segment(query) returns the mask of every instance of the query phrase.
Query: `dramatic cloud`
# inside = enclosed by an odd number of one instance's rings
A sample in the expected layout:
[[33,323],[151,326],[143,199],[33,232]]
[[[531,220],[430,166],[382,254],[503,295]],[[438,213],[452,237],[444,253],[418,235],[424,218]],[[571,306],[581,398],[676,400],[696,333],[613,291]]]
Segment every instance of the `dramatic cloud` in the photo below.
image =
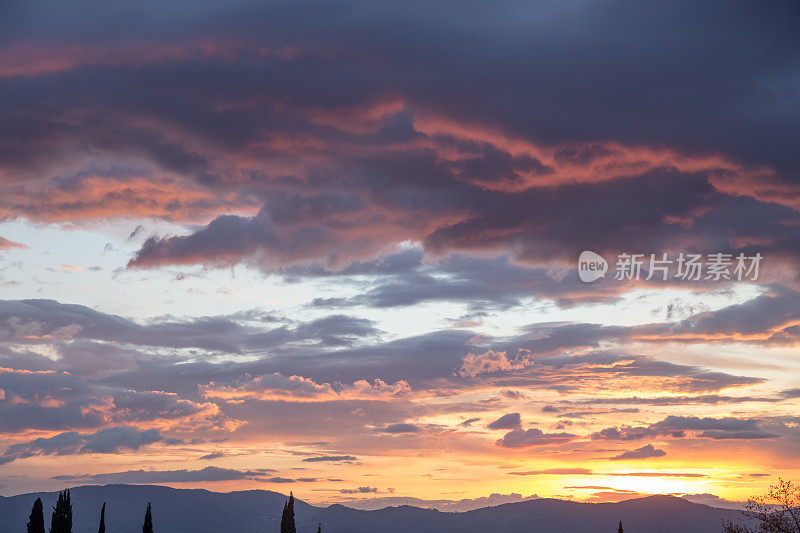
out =
[[[758,241],[781,253],[790,251],[792,236],[777,223],[743,227],[731,214],[745,212],[755,219],[766,209],[788,220],[797,204],[798,189],[790,178],[799,163],[790,150],[792,108],[770,90],[777,85],[789,87],[796,55],[785,45],[778,54],[770,42],[794,42],[791,32],[765,24],[773,33],[736,31],[735,20],[776,16],[738,7],[712,27],[684,32],[685,44],[698,52],[665,79],[663,65],[678,53],[663,21],[686,22],[681,5],[632,14],[619,3],[587,8],[592,27],[568,9],[508,7],[503,12],[460,14],[458,27],[503,36],[479,54],[458,53],[467,38],[436,15],[409,15],[383,5],[371,16],[333,4],[334,15],[299,25],[277,6],[222,6],[196,12],[193,24],[168,15],[170,34],[157,29],[165,15],[151,5],[142,9],[142,25],[150,27],[148,43],[127,33],[109,37],[101,20],[118,16],[114,8],[102,8],[85,26],[79,43],[67,38],[69,25],[61,26],[45,42],[10,34],[3,49],[4,65],[0,94],[16,106],[3,117],[17,136],[4,144],[0,167],[9,187],[5,209],[13,216],[64,219],[155,216],[175,220],[215,219],[189,234],[149,238],[129,263],[137,267],[195,263],[224,267],[244,260],[268,271],[295,264],[323,264],[338,270],[355,261],[374,258],[407,241],[419,241],[432,253],[510,249],[520,261],[565,260],[590,244],[604,251],[656,243],[663,247],[693,237],[707,247]],[[648,46],[626,47],[597,29],[606,25],[629,37],[632,28],[648,28]],[[781,109],[787,127],[775,127],[775,114],[764,110],[744,114],[737,103],[766,100]],[[678,94],[691,79],[694,99],[651,104],[650,94]],[[417,42],[428,42],[425,68],[441,73],[420,83]],[[490,84],[507,94],[507,105],[480,96]],[[258,19],[262,33],[232,31],[232,26]],[[416,37],[384,27],[399,16]],[[41,92],[51,94],[47,115],[36,114]],[[595,92],[575,91],[587,77],[592,76]],[[599,53],[607,76],[593,76]],[[582,32],[559,32],[560,24],[582,27]],[[719,60],[737,54],[745,65]],[[738,132],[765,131],[758,140]]]
[[[588,491],[590,501],[612,501],[641,493],[605,485],[649,477],[669,479],[668,491],[704,492],[710,482],[732,493],[757,488],[754,473],[783,456],[788,469],[798,452],[796,351],[800,343],[800,128],[797,10],[787,3],[671,2],[632,7],[628,2],[462,4],[449,0],[432,10],[422,3],[207,2],[166,7],[163,2],[80,4],[12,2],[0,19],[0,200],[0,286],[8,293],[0,303],[0,433],[7,444],[0,461],[19,492],[46,483],[22,458],[99,453],[94,475],[48,469],[47,477],[78,483],[229,483],[233,488],[306,482],[319,498],[397,503],[424,482],[435,506],[453,510],[524,500],[522,494],[480,496],[488,482],[556,481],[572,476],[608,476],[601,484],[546,489]],[[616,279],[612,261],[620,253],[762,254],[758,280]],[[584,284],[576,274],[576,259],[584,249],[601,254],[611,263],[605,278]],[[633,462],[664,456],[671,469],[635,470]],[[154,449],[168,453],[152,471],[140,460]],[[616,473],[586,467],[615,455]],[[444,489],[455,483],[465,500],[450,500]],[[542,462],[531,470],[522,456],[534,453]]]

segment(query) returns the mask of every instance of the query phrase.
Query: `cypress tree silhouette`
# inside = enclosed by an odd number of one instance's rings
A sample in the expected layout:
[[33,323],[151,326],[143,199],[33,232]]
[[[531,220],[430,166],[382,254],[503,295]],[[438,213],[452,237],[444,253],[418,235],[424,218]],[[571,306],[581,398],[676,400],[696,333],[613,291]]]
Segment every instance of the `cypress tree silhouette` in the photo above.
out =
[[317,533],[321,533],[321,523],[318,524],[318,529]]
[[105,514],[106,502],[104,502],[101,509],[100,523],[98,533],[105,533],[105,519],[104,521]]
[[51,520],[50,533],[60,533],[62,520],[61,516],[62,512],[64,498],[62,492],[59,492],[58,499],[56,505],[53,509],[53,512],[51,516]]
[[145,516],[143,527],[143,533],[153,533],[153,529],[151,509],[151,503],[148,503]]
[[50,533],[72,533],[72,506],[69,488],[59,493],[58,501],[51,517]]
[[623,531],[623,527],[621,521],[619,522],[618,533],[624,533]]
[[293,494],[291,491],[289,501],[284,506],[281,521],[281,526],[280,533],[296,533],[296,529],[294,511],[294,501]]
[[33,505],[27,525],[27,533],[45,533],[45,528],[43,510],[43,505],[41,499],[37,498]]

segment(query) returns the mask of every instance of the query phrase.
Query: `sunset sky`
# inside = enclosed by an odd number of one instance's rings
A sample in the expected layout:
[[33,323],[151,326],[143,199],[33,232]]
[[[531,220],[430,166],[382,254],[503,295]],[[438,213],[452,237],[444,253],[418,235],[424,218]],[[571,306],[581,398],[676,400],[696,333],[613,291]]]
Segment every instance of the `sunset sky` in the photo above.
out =
[[[666,492],[706,503],[743,500],[781,477],[800,481],[800,9],[796,2],[641,2],[631,1],[439,2],[263,1],[7,2],[0,8],[0,495],[88,484],[149,483],[223,491],[244,489],[291,490],[304,501],[374,507],[407,502],[454,510],[539,496],[598,502]],[[650,276],[650,256],[676,258],[681,254],[762,256],[758,274],[739,280]],[[586,284],[578,278],[578,256],[588,249],[609,262],[605,277]],[[615,279],[618,254],[645,254],[640,279]]]

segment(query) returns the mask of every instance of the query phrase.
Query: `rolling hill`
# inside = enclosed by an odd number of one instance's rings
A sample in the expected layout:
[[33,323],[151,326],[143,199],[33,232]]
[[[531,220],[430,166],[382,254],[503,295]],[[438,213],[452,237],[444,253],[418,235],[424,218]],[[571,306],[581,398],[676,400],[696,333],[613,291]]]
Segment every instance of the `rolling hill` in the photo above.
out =
[[[651,496],[617,503],[592,504],[552,499],[539,499],[484,508],[462,513],[450,513],[408,506],[390,507],[372,511],[362,511],[338,505],[321,508],[296,500],[295,509],[299,533],[313,533],[321,522],[325,533],[445,533],[449,532],[470,533],[579,533],[616,532],[618,520],[622,520],[628,533],[708,533],[720,531],[722,519],[739,520],[737,511],[706,506],[671,496]],[[103,501],[107,502],[106,524],[108,533],[140,533],[145,504],[152,501],[155,530],[159,533],[218,533],[222,532],[263,533],[279,531],[280,515],[287,496],[274,492],[258,490],[218,493],[200,489],[180,489],[158,486],[124,485],[75,487],[72,491],[75,533],[94,533],[97,529],[99,510]],[[37,496],[43,499],[46,523],[57,498],[57,492],[0,497],[0,533],[23,533],[30,509]]]

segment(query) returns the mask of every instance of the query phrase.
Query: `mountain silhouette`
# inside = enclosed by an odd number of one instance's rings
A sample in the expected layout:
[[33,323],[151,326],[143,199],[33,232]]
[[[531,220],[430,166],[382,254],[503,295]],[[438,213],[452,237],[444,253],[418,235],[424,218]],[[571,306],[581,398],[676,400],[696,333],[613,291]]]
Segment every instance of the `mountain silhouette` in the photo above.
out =
[[[739,521],[739,511],[711,507],[670,496],[652,496],[615,503],[590,504],[554,499],[538,499],[483,508],[467,512],[453,513],[408,506],[388,507],[380,510],[364,511],[340,505],[314,507],[296,498],[295,509],[298,533],[317,531],[317,523],[322,523],[324,533],[445,533],[449,532],[468,533],[591,533],[616,531],[620,520],[624,523],[626,531],[637,533],[706,533],[720,531],[722,519]],[[288,496],[271,491],[257,490],[220,493],[199,489],[182,489],[145,485],[79,486],[71,490],[74,514],[74,533],[93,533],[97,531],[100,507],[106,501],[106,530],[111,533],[140,533],[147,502],[152,502],[154,529],[155,533],[222,533],[233,531],[244,533],[267,533],[280,531],[281,512]],[[58,492],[0,497],[0,533],[16,533],[23,531],[32,505],[37,497],[42,497],[47,521]]]

